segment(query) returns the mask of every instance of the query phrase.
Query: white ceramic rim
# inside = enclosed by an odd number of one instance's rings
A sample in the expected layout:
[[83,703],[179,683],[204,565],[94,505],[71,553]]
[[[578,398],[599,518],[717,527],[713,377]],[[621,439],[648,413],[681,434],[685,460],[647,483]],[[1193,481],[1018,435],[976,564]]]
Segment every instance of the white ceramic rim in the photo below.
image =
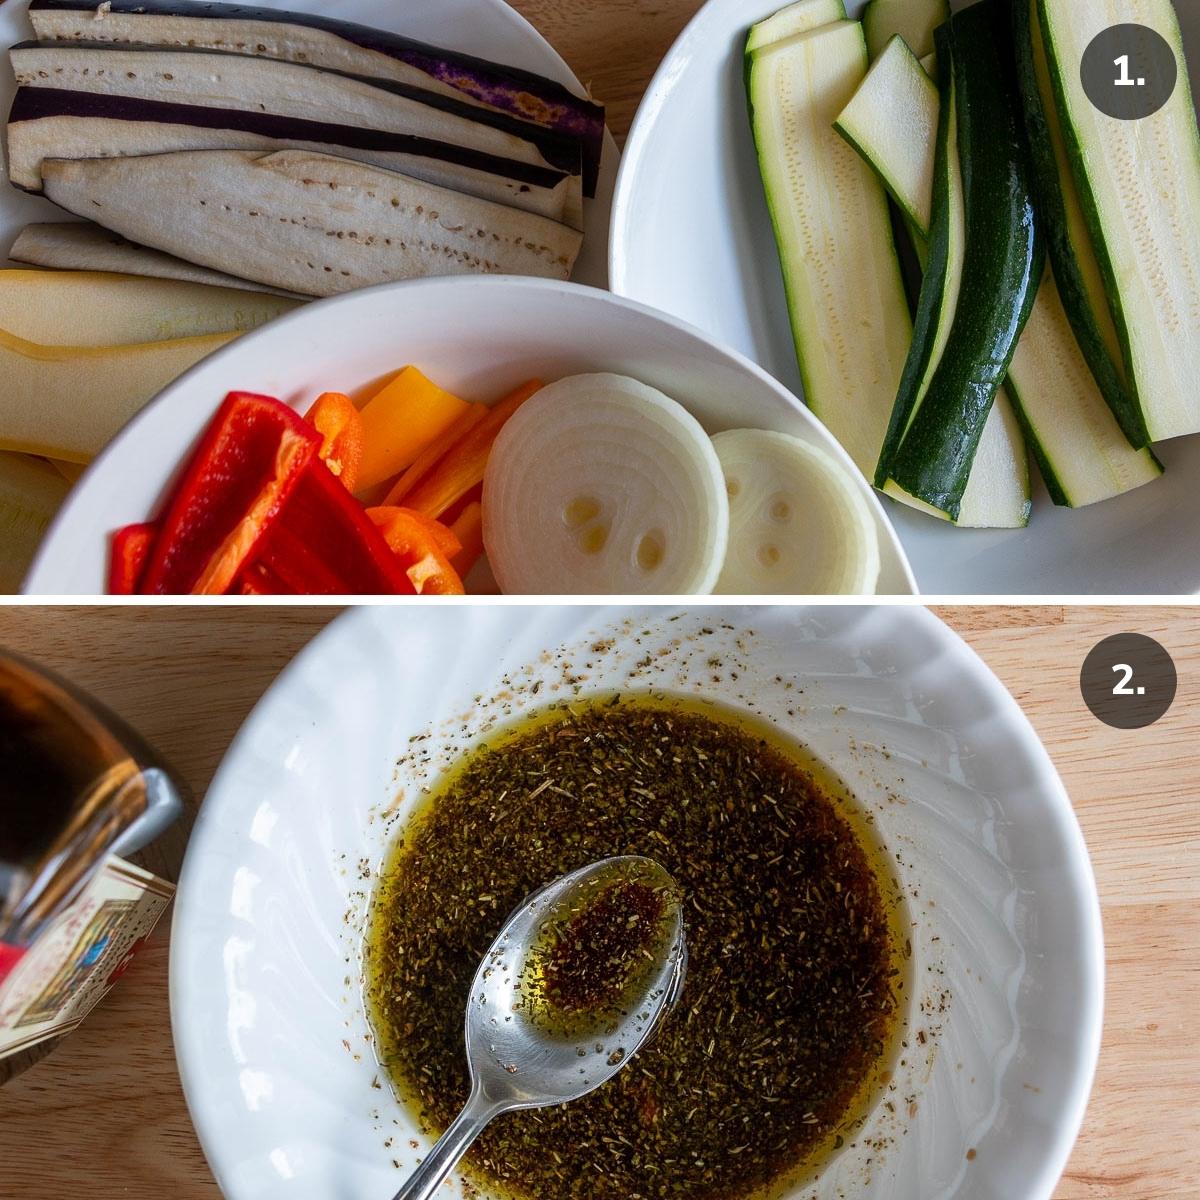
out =
[[[870,505],[881,537],[886,537],[912,596],[918,594],[917,583],[906,553],[879,498],[846,453],[813,414],[775,378],[739,352],[710,340],[700,329],[669,314],[608,291],[576,283],[522,276],[489,275],[462,277],[434,277],[386,283],[319,300],[276,318],[265,328],[275,333],[332,305],[351,303],[370,304],[394,292],[415,292],[446,288],[520,288],[577,298],[581,296],[604,305],[611,305],[653,322],[727,360],[731,366],[755,378],[818,433],[826,449],[847,473]],[[47,589],[39,576],[53,573],[60,531],[70,526],[75,514],[90,505],[89,482],[104,472],[121,444],[165,404],[177,403],[177,394],[187,389],[193,376],[233,354],[244,354],[259,332],[253,331],[214,352],[173,381],[131,419],[86,470],[48,528],[22,584],[23,595],[57,595]]]
[[[1085,1116],[1100,1053],[1104,1014],[1105,954],[1099,896],[1082,829],[1061,778],[1039,736],[1018,703],[973,648],[961,636],[921,605],[898,605],[915,611],[910,619],[925,624],[933,637],[944,638],[949,652],[957,655],[979,689],[990,696],[1007,720],[1007,727],[1038,767],[1039,783],[1052,804],[1045,817],[1054,821],[1068,848],[1072,890],[1080,897],[1083,926],[1080,951],[1085,973],[1079,1008],[1081,1060],[1049,1152],[1037,1172],[1035,1187],[1022,1200],[1050,1200],[1066,1167]],[[205,1074],[205,1046],[192,1044],[182,1013],[184,994],[202,991],[185,970],[181,941],[204,900],[189,887],[194,854],[201,854],[211,826],[217,826],[216,807],[200,805],[178,885],[169,956],[169,998],[173,1040],[183,1092],[205,1159],[225,1195],[215,1147],[218,1140],[216,1109],[205,1112],[193,1101],[196,1080]],[[260,726],[270,725],[275,697],[326,657],[335,673],[341,630],[367,618],[364,605],[337,616],[283,669],[251,711],[228,748],[210,784],[209,795],[222,791],[243,747],[256,743]],[[623,611],[662,612],[662,606],[623,606]],[[835,603],[805,605],[810,608],[833,607]],[[596,614],[600,606],[577,605]],[[724,605],[745,612],[749,606]],[[527,603],[514,606],[536,608],[537,604]]]
[[1061,833],[1070,846],[1070,866],[1076,891],[1086,900],[1083,957],[1086,961],[1088,977],[1080,1012],[1081,1041],[1085,1048],[1084,1068],[1080,1071],[1052,1148],[1037,1178],[1037,1189],[1023,1200],[1051,1200],[1066,1168],[1084,1120],[1093,1087],[1102,1044],[1105,991],[1106,957],[1099,893],[1084,835],[1073,805],[1055,765],[1024,710],[975,649],[962,636],[927,609],[920,608],[926,619],[942,628],[968,664],[981,689],[990,693],[1000,708],[1008,712],[1012,731],[1043,768],[1043,784],[1056,801],[1054,812]]
[[615,295],[625,298],[629,284],[625,276],[625,265],[628,261],[628,250],[624,243],[624,232],[628,226],[627,210],[632,189],[629,180],[635,170],[650,128],[654,122],[648,114],[661,108],[672,81],[679,70],[677,62],[679,48],[690,38],[693,28],[704,20],[707,4],[705,0],[672,42],[664,54],[639,102],[622,148],[620,162],[614,184],[608,240],[608,267],[609,287]]

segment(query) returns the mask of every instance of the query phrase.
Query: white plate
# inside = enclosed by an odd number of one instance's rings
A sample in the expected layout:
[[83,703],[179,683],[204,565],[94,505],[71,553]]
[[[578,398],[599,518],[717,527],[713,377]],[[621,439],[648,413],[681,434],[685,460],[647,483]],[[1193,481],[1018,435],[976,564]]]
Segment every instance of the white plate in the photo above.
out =
[[[744,89],[742,49],[748,26],[780,7],[783,0],[709,0],[672,46],[645,94],[623,153],[614,201],[610,249],[610,277],[613,290],[684,318],[760,363],[799,396],[803,393],[788,321],[777,255],[748,124]],[[1076,512],[1054,507],[1039,482],[1030,527],[1021,531],[969,531],[952,529],[889,500],[886,505],[908,552],[922,591],[928,594],[1176,594],[1200,591],[1200,498],[1193,483],[1200,471],[1200,437],[1177,440],[1156,449],[1168,471],[1162,480],[1111,501]],[[1194,94],[1200,97],[1200,3],[1177,3],[1190,59]],[[859,15],[866,0],[847,0],[850,15]]]
[[[364,24],[543,74],[585,95],[583,88],[560,56],[522,16],[501,0],[337,0],[256,0],[258,6],[305,12]],[[596,198],[584,202],[585,238],[571,278],[596,287],[607,286],[607,233],[612,193],[619,157],[612,135],[606,133]],[[14,265],[6,257],[18,232],[25,223],[74,219],[47,200],[25,194],[7,183],[7,168],[0,186],[0,265]],[[0,49],[34,37],[25,2],[0,3]],[[6,57],[0,72],[0,111],[7,115],[16,88]]]
[[305,409],[322,390],[353,391],[411,361],[443,386],[467,396],[491,400],[533,376],[547,380],[582,371],[621,371],[656,386],[683,403],[711,433],[746,425],[797,435],[833,453],[870,503],[877,523],[882,561],[880,594],[910,593],[914,586],[899,542],[865,480],[823,427],[783,387],[746,359],[714,346],[692,327],[606,292],[555,281],[489,276],[418,280],[359,291],[304,306],[229,344],[186,373],[129,423],[78,482],[44,538],[23,590],[38,594],[103,592],[109,534],[123,525],[153,517],[172,477],[228,390],[262,391]]
[[[180,882],[169,966],[172,1020],[184,1090],[206,1155],[228,1200],[351,1200],[390,1196],[429,1143],[389,1091],[372,1054],[359,991],[360,947],[371,881],[386,845],[443,762],[505,708],[512,717],[571,691],[567,674],[587,692],[658,688],[756,711],[808,746],[851,785],[902,865],[914,954],[904,1066],[897,1066],[892,1109],[878,1104],[867,1129],[829,1167],[816,1188],[792,1192],[792,1199],[921,1200],[1049,1200],[1084,1113],[1099,1044],[1104,953],[1095,886],[1081,833],[1056,772],[1023,713],[981,661],[931,614],[917,607],[692,608],[394,606],[358,609],[334,624],[286,670],[247,721],[228,753],[201,808]],[[396,821],[380,817],[402,795]],[[610,636],[615,648],[597,652],[596,640]],[[725,667],[713,683],[713,654]]]

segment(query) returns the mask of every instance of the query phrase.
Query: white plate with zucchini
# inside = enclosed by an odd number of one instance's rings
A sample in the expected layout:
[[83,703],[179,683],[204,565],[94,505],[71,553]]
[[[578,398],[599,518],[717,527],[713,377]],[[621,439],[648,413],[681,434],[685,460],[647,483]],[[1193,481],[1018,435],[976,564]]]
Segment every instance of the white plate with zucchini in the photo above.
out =
[[782,8],[773,0],[709,0],[669,52],[646,94],[626,147],[613,207],[609,268],[613,290],[679,315],[755,359],[807,402],[881,491],[925,593],[985,594],[1190,593],[1200,590],[1200,509],[1190,480],[1200,465],[1200,308],[1200,242],[1190,235],[1200,210],[1200,147],[1186,71],[1165,107],[1139,122],[1102,117],[1078,87],[1078,62],[1095,33],[1124,20],[1153,26],[1200,77],[1200,9],[1163,0],[1110,0],[1083,7],[1068,0],[986,0],[982,5],[934,0],[807,0]]

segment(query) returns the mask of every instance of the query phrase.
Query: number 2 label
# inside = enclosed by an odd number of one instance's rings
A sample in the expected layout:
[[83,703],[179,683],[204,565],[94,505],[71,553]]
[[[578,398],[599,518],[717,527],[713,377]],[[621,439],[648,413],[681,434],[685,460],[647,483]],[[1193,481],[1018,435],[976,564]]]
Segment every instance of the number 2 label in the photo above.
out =
[[1112,666],[1113,673],[1123,673],[1123,677],[1113,688],[1113,695],[1145,695],[1145,687],[1130,688],[1128,685],[1133,676],[1133,670],[1128,664],[1120,663]]

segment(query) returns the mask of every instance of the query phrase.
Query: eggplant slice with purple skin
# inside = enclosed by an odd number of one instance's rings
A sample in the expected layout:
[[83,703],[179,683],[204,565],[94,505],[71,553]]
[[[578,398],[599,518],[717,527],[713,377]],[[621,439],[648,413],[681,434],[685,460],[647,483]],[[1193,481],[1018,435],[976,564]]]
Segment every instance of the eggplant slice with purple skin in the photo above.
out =
[[586,195],[594,195],[604,137],[604,108],[546,77],[349,22],[306,13],[183,0],[103,0],[99,3],[81,3],[77,0],[31,0],[29,15],[39,39],[145,44],[161,47],[185,45],[290,61],[361,76],[384,78],[460,97],[580,138],[584,150],[583,181]]
[[8,255],[14,261],[45,268],[74,271],[106,272],[162,279],[170,279],[248,291],[271,293],[298,299],[309,299],[294,293],[271,287],[190,263],[165,253],[135,244],[88,221],[27,224],[18,235]]
[[297,150],[272,152],[204,150],[123,158],[44,161],[42,169],[45,195],[62,208],[97,222],[131,240],[204,266],[303,295],[325,296],[389,281],[427,276],[494,273],[568,279],[583,236],[562,223],[343,158]]
[[27,191],[41,190],[41,162],[50,158],[122,157],[206,149],[273,150],[295,148],[334,154],[407,175],[420,180],[578,226],[582,217],[578,176],[567,176],[550,168],[515,162],[425,138],[296,119],[264,113],[149,101],[136,98],[38,87],[21,87],[16,93],[6,129],[9,181]]
[[283,60],[191,47],[170,47],[83,41],[30,41],[12,46],[10,58],[17,84],[132,96],[145,99],[268,112],[310,120],[316,112],[330,123],[420,135],[573,174],[582,173],[582,151],[580,139],[458,97],[385,79],[364,77]]

